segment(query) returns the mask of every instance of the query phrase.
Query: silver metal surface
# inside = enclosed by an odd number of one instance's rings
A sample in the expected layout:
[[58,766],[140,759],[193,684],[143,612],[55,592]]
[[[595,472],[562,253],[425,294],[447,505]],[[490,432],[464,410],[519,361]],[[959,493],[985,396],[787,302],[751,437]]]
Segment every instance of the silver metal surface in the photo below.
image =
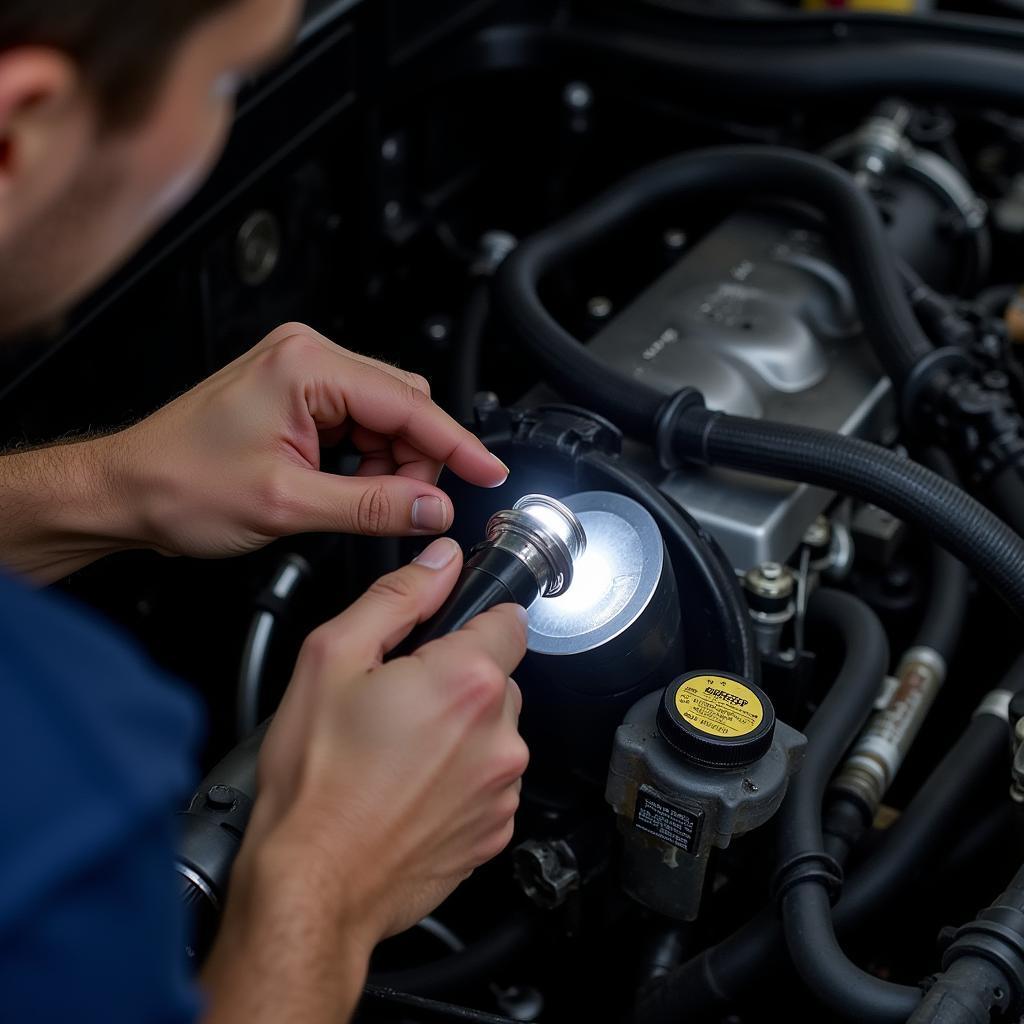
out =
[[744,577],[744,585],[754,595],[763,598],[782,601],[792,597],[795,587],[795,578],[788,566],[778,562],[765,562],[749,570]]
[[181,862],[176,862],[175,869],[205,896],[216,910],[220,910],[220,902],[213,890],[202,876],[192,870]]
[[1012,691],[1001,689],[996,689],[989,692],[981,701],[972,716],[991,715],[1009,723],[1009,705],[1014,695]]
[[529,612],[528,648],[533,652],[555,655],[572,655],[599,647],[625,631],[642,613],[654,595],[664,569],[664,547],[661,535],[651,515],[633,499],[615,493],[594,491],[578,494],[565,499],[565,503],[577,516],[587,537],[586,553],[576,560],[572,584],[554,600],[534,603]]
[[511,553],[526,565],[533,574],[542,597],[554,597],[571,587],[574,571],[574,561],[586,551],[587,537],[583,527],[573,512],[558,500],[543,495],[529,494],[517,501],[513,509],[500,511],[491,517],[486,526],[486,537],[496,547]]
[[[590,343],[591,351],[609,366],[670,396],[686,385],[700,389],[711,408],[883,441],[896,424],[890,386],[862,336],[851,288],[815,231],[794,228],[791,213],[746,210],[729,218],[689,250],[678,263],[606,324]],[[834,497],[827,491],[723,469],[684,468],[666,476],[644,445],[626,444],[626,457],[696,518],[719,541],[735,567],[744,570],[763,561],[786,561],[801,544],[805,531]]]
[[877,809],[925,720],[946,677],[947,666],[941,654],[928,647],[919,646],[910,649],[904,654],[897,672],[898,684],[886,706],[872,715],[832,784],[833,788],[852,793],[872,809]]

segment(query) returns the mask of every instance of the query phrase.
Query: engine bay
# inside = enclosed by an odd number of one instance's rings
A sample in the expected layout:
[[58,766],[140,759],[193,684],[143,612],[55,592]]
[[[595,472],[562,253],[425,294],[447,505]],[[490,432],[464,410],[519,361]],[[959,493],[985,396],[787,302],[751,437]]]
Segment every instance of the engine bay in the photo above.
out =
[[[478,434],[512,471],[505,486],[489,492],[443,476],[458,515],[452,534],[469,553],[497,514],[538,493],[563,502],[587,532],[566,591],[531,605],[529,654],[517,673],[531,758],[513,843],[416,928],[379,946],[357,1020],[369,1022],[508,1021],[1019,1020],[1024,1013],[1024,753],[1024,667],[1017,630],[1024,600],[1024,10],[1018,3],[891,5],[882,13],[783,3],[682,0],[322,0],[310,3],[294,55],[243,93],[229,150],[208,185],[144,250],[69,318],[1,354],[0,428],[8,445],[33,444],[134,422],[226,364],[283,322],[302,321],[344,346],[427,376],[436,401]],[[199,966],[246,817],[259,724],[275,711],[304,637],[417,550],[415,541],[320,535],[291,539],[226,563],[122,553],[59,585],[135,634],[159,664],[195,686],[207,705],[206,778],[183,814],[182,872],[198,925],[188,956]],[[325,468],[345,473],[355,454],[344,446],[324,451]]]

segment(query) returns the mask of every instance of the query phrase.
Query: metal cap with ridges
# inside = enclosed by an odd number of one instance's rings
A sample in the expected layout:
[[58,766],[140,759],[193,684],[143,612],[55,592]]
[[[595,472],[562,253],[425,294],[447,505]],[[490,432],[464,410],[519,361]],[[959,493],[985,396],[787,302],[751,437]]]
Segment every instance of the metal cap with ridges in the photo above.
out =
[[771,747],[775,729],[775,713],[769,698],[756,684],[729,672],[711,670],[689,672],[673,681],[666,689],[658,711],[657,722],[660,735],[688,761],[698,766],[718,770],[741,769],[762,758]]

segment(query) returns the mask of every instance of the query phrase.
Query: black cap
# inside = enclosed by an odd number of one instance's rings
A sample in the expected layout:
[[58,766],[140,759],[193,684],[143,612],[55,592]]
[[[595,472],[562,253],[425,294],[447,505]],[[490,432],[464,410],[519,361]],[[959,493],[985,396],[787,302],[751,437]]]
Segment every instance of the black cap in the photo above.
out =
[[691,763],[704,767],[722,770],[742,768],[761,758],[770,748],[774,737],[775,713],[769,698],[759,687],[744,678],[730,673],[713,670],[686,673],[667,686],[658,710],[657,723],[662,737]]

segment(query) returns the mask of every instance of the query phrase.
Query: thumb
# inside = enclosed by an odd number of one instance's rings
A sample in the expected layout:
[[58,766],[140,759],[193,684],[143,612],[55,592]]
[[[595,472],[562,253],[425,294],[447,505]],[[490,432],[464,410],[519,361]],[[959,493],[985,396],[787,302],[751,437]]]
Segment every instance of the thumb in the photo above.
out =
[[287,525],[289,532],[338,532],[371,536],[394,536],[439,534],[447,531],[454,520],[454,511],[449,497],[439,488],[410,477],[395,476],[345,477],[307,469],[296,469],[289,481],[289,509]]
[[429,545],[411,564],[380,578],[366,593],[339,616],[319,628],[308,638],[304,648],[333,662],[358,670],[368,668],[383,661],[384,656],[406,637],[416,625],[424,621],[438,610],[453,588],[462,567],[462,554],[458,544],[449,538],[441,538]]

